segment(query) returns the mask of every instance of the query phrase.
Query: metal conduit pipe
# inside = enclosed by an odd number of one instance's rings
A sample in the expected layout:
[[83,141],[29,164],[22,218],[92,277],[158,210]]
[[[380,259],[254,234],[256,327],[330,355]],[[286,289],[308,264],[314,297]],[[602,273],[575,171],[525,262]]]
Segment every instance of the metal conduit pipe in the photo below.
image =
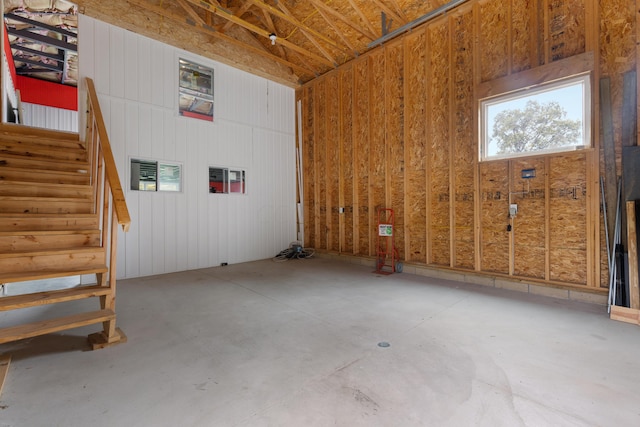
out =
[[411,30],[415,27],[429,21],[434,18],[441,15],[458,6],[469,1],[467,0],[453,0],[418,18],[387,34],[369,43],[368,48],[372,48],[394,38],[403,33]]

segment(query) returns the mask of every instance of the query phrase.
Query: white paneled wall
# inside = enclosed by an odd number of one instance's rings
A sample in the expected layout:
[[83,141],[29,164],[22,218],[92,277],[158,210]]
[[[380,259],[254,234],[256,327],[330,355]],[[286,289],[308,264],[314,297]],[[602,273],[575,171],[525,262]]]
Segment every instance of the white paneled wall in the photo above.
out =
[[78,112],[74,111],[35,104],[27,103],[22,102],[24,125],[30,126],[63,131],[78,132]]
[[[119,235],[118,262],[118,278],[127,278],[237,263],[273,257],[295,239],[295,162],[294,127],[295,95],[292,89],[172,47],[80,14],[79,25],[79,56],[81,77],[94,78],[122,182],[129,183],[129,160],[135,157],[182,163],[183,169],[183,191],[178,193],[125,191],[132,219],[130,231]],[[177,109],[178,60],[181,56],[215,69],[215,100],[214,123],[178,116]],[[247,171],[247,195],[209,194],[208,189],[208,166],[240,167]]]

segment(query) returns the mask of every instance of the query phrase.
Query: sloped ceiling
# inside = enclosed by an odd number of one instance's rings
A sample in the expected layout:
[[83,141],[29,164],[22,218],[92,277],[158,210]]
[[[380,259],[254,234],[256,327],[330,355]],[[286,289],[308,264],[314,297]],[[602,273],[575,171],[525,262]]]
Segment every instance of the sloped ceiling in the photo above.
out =
[[192,52],[205,56],[294,87],[313,79],[353,59],[372,48],[385,35],[429,13],[437,13],[446,7],[465,1],[380,0],[190,0],[76,0],[79,12]]

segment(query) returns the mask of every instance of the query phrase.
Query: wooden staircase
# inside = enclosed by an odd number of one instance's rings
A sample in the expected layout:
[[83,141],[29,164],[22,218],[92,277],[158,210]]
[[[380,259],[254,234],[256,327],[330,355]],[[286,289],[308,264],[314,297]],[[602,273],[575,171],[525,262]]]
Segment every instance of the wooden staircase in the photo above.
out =
[[4,296],[0,295],[0,312],[88,298],[99,298],[98,310],[52,318],[0,329],[0,344],[41,335],[94,324],[102,324],[102,331],[88,336],[94,349],[126,341],[126,336],[115,325],[115,269],[117,229],[119,224],[127,231],[130,220],[92,82],[87,78],[89,94],[87,142],[81,142],[77,134],[45,130],[7,124],[0,125],[0,284],[11,284],[12,289],[19,289],[20,282],[80,275],[96,275],[96,284],[57,290]]

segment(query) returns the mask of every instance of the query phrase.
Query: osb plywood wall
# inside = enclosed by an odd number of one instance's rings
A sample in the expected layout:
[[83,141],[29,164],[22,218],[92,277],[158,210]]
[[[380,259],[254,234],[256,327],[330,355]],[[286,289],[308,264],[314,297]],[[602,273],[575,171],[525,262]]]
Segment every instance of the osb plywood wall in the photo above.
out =
[[[619,164],[623,75],[636,68],[636,18],[633,0],[490,0],[468,2],[452,13],[434,20],[336,70],[305,85],[297,94],[302,103],[302,150],[304,157],[305,245],[328,251],[360,256],[375,256],[379,208],[392,208],[395,213],[395,242],[401,259],[405,262],[516,278],[599,291],[607,286],[608,275],[598,180],[604,168],[600,134],[598,80],[610,76],[616,152]],[[479,87],[574,60],[579,61],[590,58],[593,119],[592,148],[568,153],[479,162],[478,117]],[[511,220],[508,214],[509,202],[518,204],[518,215]],[[522,169],[536,169],[536,178],[522,179]]]

